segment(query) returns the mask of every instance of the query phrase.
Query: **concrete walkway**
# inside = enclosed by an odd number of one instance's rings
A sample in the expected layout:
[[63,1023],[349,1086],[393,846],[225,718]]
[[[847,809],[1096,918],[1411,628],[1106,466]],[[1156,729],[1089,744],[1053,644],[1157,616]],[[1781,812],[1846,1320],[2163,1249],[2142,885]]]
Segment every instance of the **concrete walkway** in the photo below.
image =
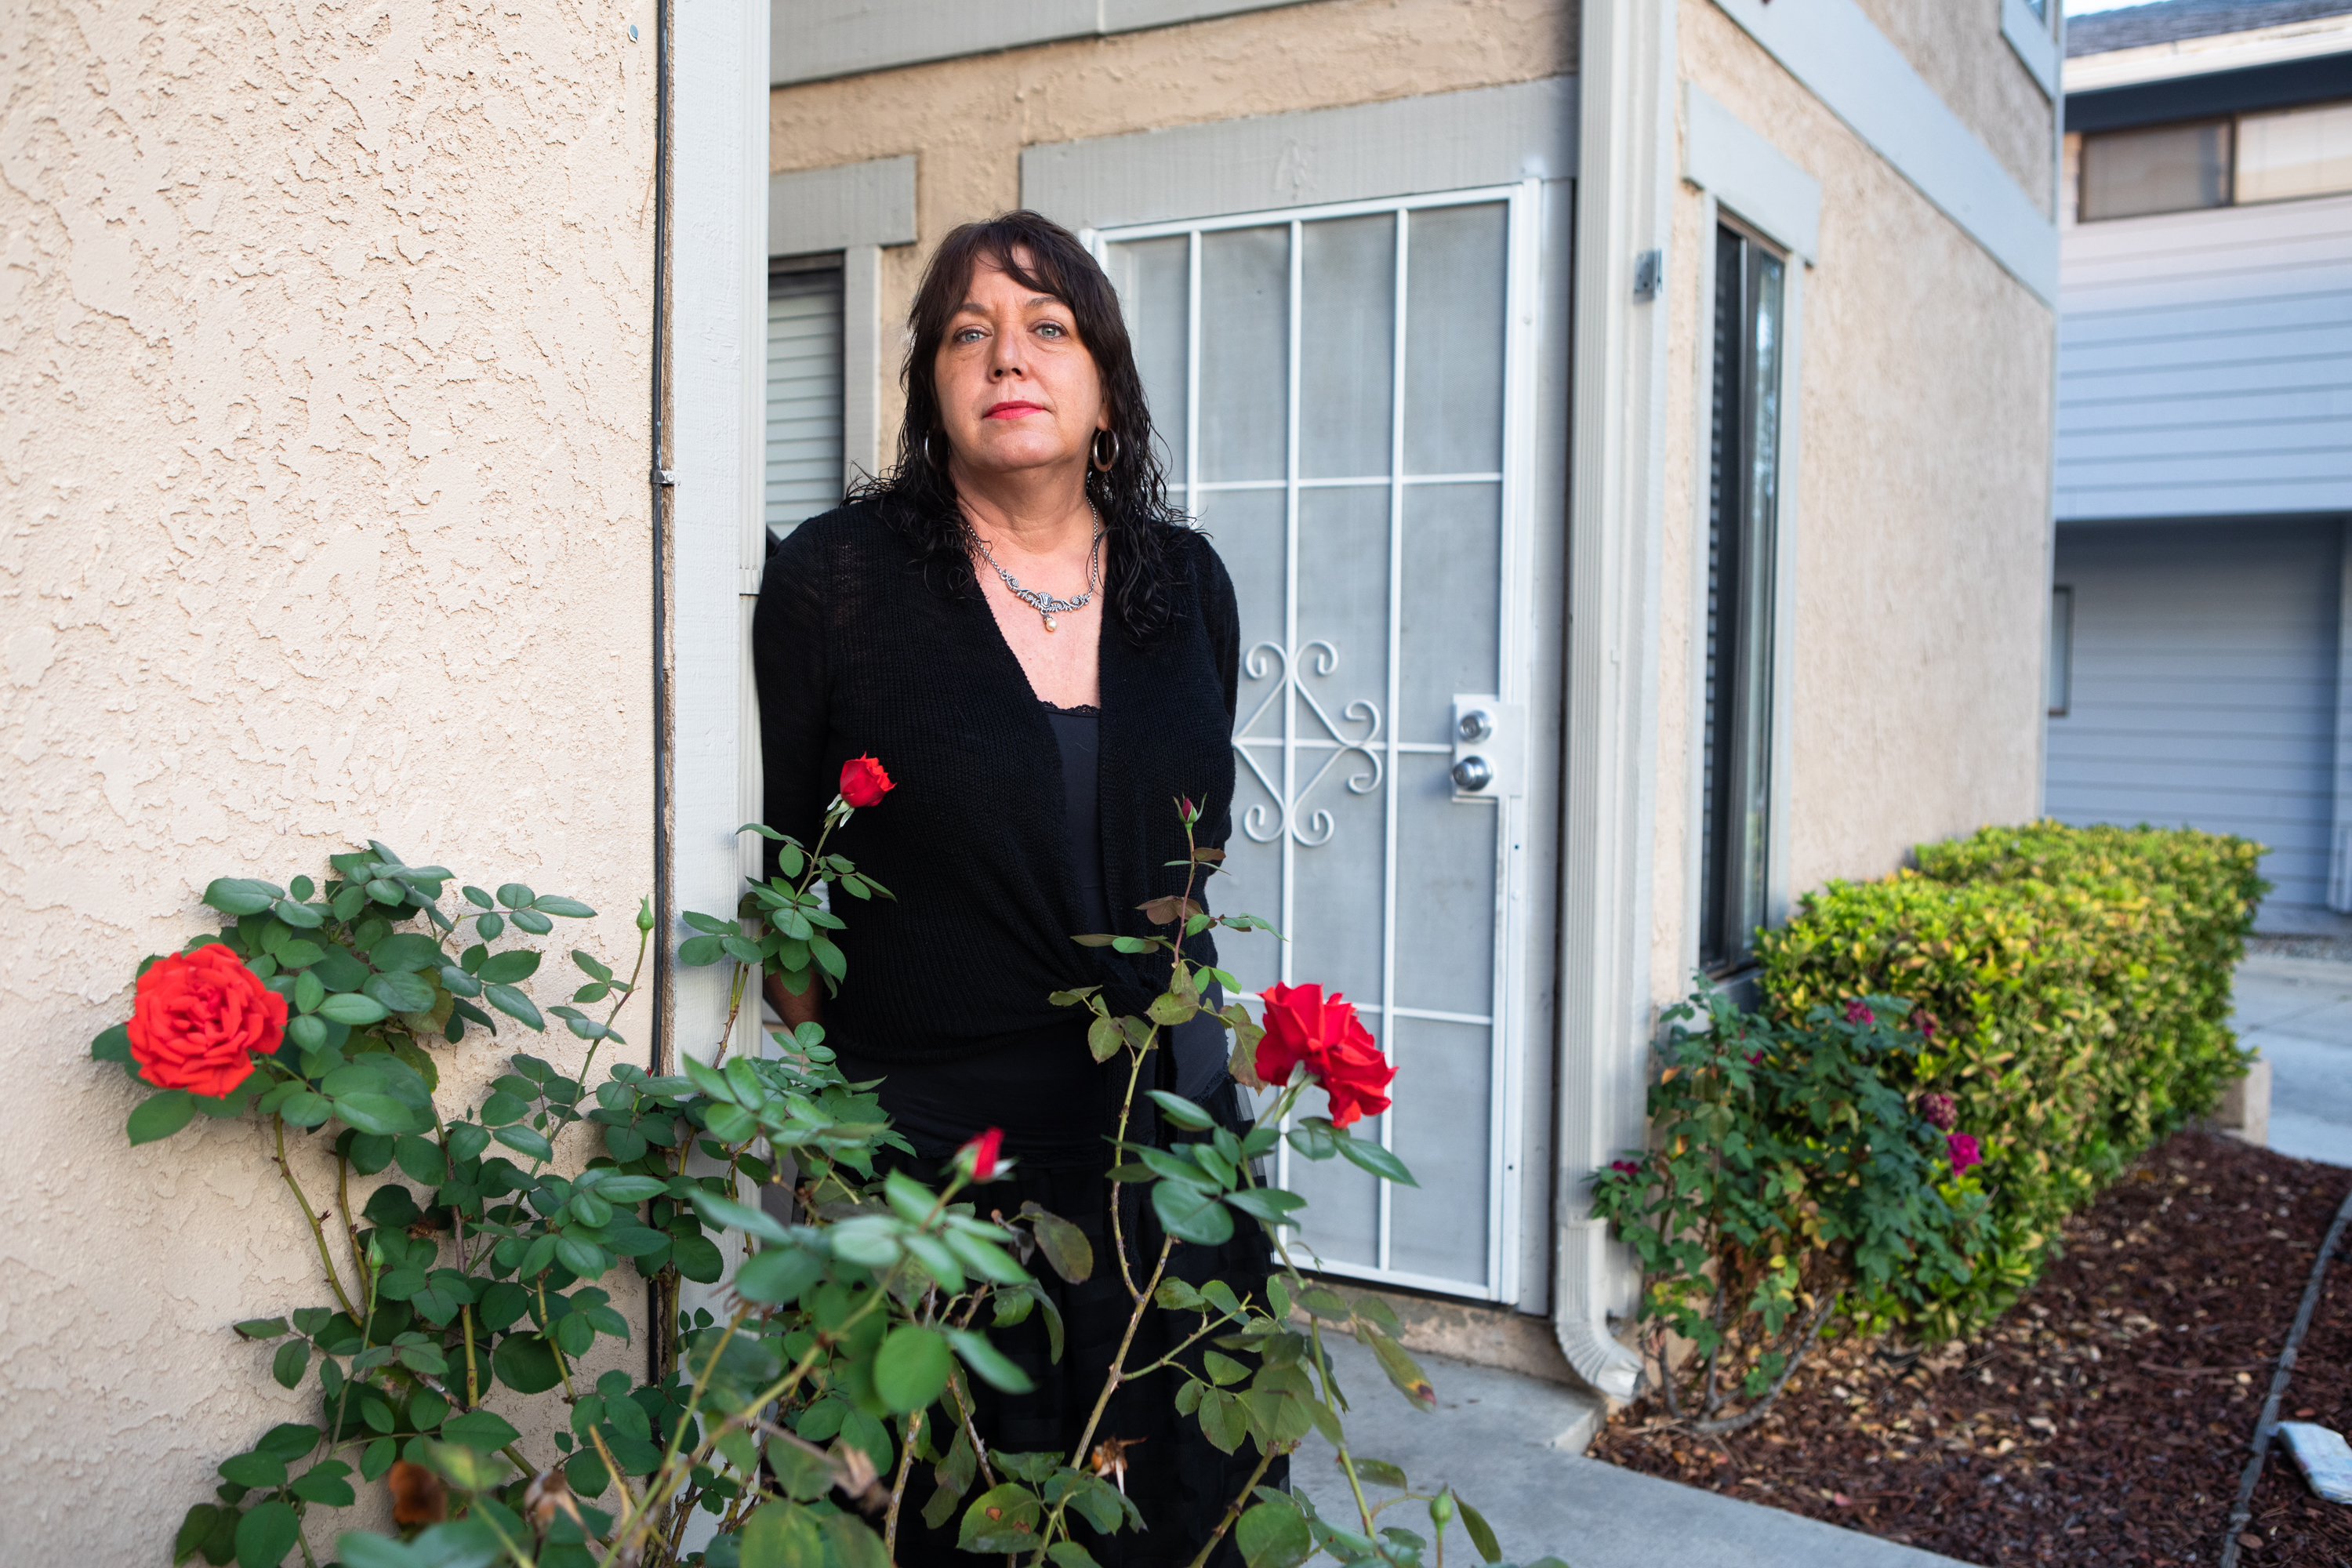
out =
[[[1596,1429],[1597,1405],[1587,1396],[1519,1374],[1430,1356],[1419,1357],[1439,1394],[1436,1413],[1420,1413],[1393,1390],[1367,1351],[1342,1338],[1331,1346],[1335,1368],[1355,1410],[1346,1418],[1352,1449],[1402,1468],[1417,1492],[1451,1483],[1494,1527],[1507,1561],[1522,1563],[1550,1554],[1578,1568],[1953,1568],[1953,1559],[1883,1542],[1787,1512],[1624,1470],[1580,1455]],[[1312,1437],[1294,1461],[1294,1482],[1328,1518],[1352,1519],[1353,1502],[1330,1446]],[[1431,1536],[1425,1504],[1410,1501],[1381,1514],[1380,1522]],[[1478,1562],[1458,1525],[1449,1531],[1449,1559],[1467,1565]],[[1374,1506],[1394,1491],[1367,1489]]]
[[2243,961],[2236,974],[2233,1021],[2242,1044],[2257,1048],[2272,1067],[2268,1144],[2284,1154],[2352,1167],[2352,963],[2290,957],[2253,956]]

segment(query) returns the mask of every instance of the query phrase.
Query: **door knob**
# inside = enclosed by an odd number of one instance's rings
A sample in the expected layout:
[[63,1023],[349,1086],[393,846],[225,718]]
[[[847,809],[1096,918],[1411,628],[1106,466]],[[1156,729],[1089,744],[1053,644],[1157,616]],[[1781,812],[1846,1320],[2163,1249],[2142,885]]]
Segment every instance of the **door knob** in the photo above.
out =
[[1456,786],[1465,792],[1477,792],[1485,789],[1493,780],[1493,771],[1485,757],[1474,755],[1465,757],[1453,765],[1451,775]]

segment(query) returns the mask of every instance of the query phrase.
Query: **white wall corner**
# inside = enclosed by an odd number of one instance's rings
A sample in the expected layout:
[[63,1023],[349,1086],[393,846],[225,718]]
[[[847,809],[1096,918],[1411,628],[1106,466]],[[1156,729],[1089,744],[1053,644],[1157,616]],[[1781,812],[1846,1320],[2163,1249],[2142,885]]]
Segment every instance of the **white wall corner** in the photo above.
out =
[[[746,814],[742,571],[761,562],[767,218],[767,6],[757,0],[677,5],[672,33],[670,319],[672,500],[670,542],[671,795],[673,825],[668,909],[730,912],[753,854],[735,832]],[[728,978],[718,968],[675,972],[671,1037],[675,1050],[708,1058],[718,1048],[729,1015]],[[738,1037],[757,1040],[749,1018],[737,1023]],[[665,936],[672,942],[686,933],[682,922]]]
[[917,156],[908,154],[771,175],[766,187],[766,255],[785,256],[844,250],[853,247],[905,245],[917,239],[916,205]]
[[[2000,8],[2000,28],[2004,37],[2046,96],[2054,100],[2058,95],[2061,67],[2056,16],[2038,16],[2027,0],[1996,0]],[[2055,13],[2061,0],[2045,0],[2046,7]]]
[[1587,0],[1582,12],[1570,546],[1571,597],[1567,671],[1568,759],[1562,845],[1554,1327],[1569,1363],[1593,1389],[1622,1399],[1638,1390],[1641,1359],[1612,1337],[1609,1318],[1629,1306],[1637,1279],[1631,1255],[1590,1212],[1591,1173],[1642,1141],[1652,1016],[1649,927],[1655,833],[1657,662],[1670,292],[1638,300],[1633,283],[1637,257],[1666,247],[1675,189],[1675,53],[1673,8],[1641,0]]
[[1818,265],[1822,189],[1820,182],[1783,153],[1768,137],[1749,127],[1696,83],[1685,82],[1685,179],[1715,195],[1720,205],[1803,259],[1809,265]]

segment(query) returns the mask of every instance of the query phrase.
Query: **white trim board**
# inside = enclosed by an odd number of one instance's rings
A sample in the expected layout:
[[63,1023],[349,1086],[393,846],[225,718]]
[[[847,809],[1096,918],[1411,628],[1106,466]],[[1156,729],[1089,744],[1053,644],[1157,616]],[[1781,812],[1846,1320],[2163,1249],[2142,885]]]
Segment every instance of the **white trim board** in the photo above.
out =
[[2039,211],[2030,195],[1852,0],[1809,0],[1809,4],[1771,5],[1765,0],[1716,0],[1717,5],[1881,156],[2018,280],[2054,310],[2057,299],[2059,263],[2056,225]]
[[2000,0],[2001,34],[2046,96],[2055,96],[2059,89],[2061,60],[2056,34],[2056,12],[2060,0],[2043,0],[2053,14],[2048,19],[2035,15],[2028,0]]
[[1576,78],[1558,78],[1335,109],[1235,120],[1027,148],[1020,159],[1023,204],[1075,228],[1100,228],[1368,200],[1570,177],[1575,173],[1578,103]]
[[1694,82],[1685,82],[1685,179],[1713,195],[1725,207],[1811,265],[1818,265],[1822,189],[1820,182],[1787,157],[1767,137],[1750,128]]
[[967,0],[772,0],[773,25],[769,52],[771,84],[782,86],[1074,38],[1101,37],[1297,4],[1300,0],[1025,0],[1016,5],[975,5]]
[[841,250],[862,246],[895,246],[913,243],[919,237],[915,213],[917,157],[907,155],[770,175],[767,185],[767,255],[773,257]]

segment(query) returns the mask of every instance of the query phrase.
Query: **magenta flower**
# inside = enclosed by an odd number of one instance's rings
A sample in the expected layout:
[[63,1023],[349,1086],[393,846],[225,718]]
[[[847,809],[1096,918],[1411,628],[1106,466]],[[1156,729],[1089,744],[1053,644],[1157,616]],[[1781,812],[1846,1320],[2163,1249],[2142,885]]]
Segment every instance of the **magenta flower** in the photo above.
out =
[[1755,1067],[1761,1065],[1765,1053],[1760,1048],[1748,1054],[1746,1059],[1748,1066]]
[[1861,999],[1852,999],[1846,1005],[1844,1017],[1848,1024],[1867,1025],[1874,1022],[1874,1014]]
[[1640,1172],[1640,1166],[1636,1163],[1626,1160],[1612,1161],[1610,1170],[1629,1175],[1637,1175]]
[[1940,1131],[1949,1131],[1956,1123],[1956,1101],[1952,1096],[1938,1092],[1931,1092],[1920,1097],[1919,1110],[1922,1117]]
[[1958,1132],[1948,1134],[1948,1149],[1955,1177],[1964,1173],[1969,1167],[1983,1163],[1979,1142],[1972,1135]]
[[1923,1011],[1916,1011],[1913,1014],[1916,1027],[1924,1041],[1932,1042],[1936,1034],[1937,1025],[1933,1016]]

